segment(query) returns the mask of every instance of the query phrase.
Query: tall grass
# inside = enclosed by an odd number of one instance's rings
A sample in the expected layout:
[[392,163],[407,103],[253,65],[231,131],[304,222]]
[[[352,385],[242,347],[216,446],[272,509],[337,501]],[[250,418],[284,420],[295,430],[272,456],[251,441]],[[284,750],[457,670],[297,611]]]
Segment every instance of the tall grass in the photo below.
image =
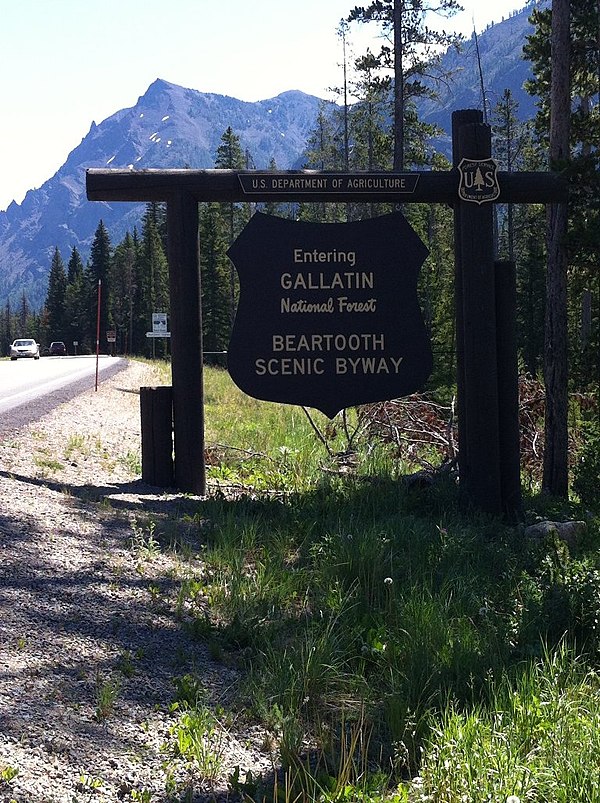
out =
[[432,720],[421,769],[422,793],[432,795],[440,803],[451,803],[463,799],[473,799],[475,791],[479,800],[505,800],[512,796],[524,801],[600,801],[600,685],[598,672],[585,668],[566,647],[559,647],[534,663],[529,663],[505,673],[487,686],[488,701],[467,708],[449,705],[440,716]]
[[[531,801],[599,801],[597,784],[600,699],[596,671],[600,654],[600,568],[598,519],[589,516],[586,543],[570,548],[550,537],[545,541],[526,541],[521,530],[483,516],[460,515],[453,482],[447,477],[427,488],[408,487],[401,475],[420,467],[399,462],[382,438],[364,436],[314,413],[312,423],[299,408],[260,402],[240,394],[223,370],[206,370],[205,413],[210,492],[196,514],[203,570],[198,580],[210,602],[208,634],[205,601],[197,608],[198,633],[219,648],[213,652],[244,667],[238,698],[245,710],[273,732],[283,770],[293,772],[286,793],[276,779],[256,788],[246,799],[379,800],[393,792],[397,800],[469,801],[504,801],[511,795]],[[588,515],[574,507],[557,508],[554,515]],[[533,520],[542,500],[530,499],[528,517]],[[196,601],[192,595],[186,605],[194,613]],[[347,757],[350,731],[353,758]]]

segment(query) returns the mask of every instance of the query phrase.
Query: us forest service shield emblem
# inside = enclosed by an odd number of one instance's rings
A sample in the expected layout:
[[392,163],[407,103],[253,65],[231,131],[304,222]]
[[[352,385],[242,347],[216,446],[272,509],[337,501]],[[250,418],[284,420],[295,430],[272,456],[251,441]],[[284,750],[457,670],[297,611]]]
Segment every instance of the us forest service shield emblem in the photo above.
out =
[[460,176],[458,193],[461,200],[480,204],[494,201],[500,196],[500,190],[497,173],[498,167],[494,159],[476,160],[463,158],[458,166]]
[[422,388],[432,371],[432,356],[430,342],[418,302],[417,287],[418,272],[429,251],[400,212],[351,223],[317,223],[299,222],[256,212],[227,252],[239,275],[240,295],[227,355],[228,370],[234,382],[248,395],[263,400],[314,407],[332,419],[343,408],[405,396]]

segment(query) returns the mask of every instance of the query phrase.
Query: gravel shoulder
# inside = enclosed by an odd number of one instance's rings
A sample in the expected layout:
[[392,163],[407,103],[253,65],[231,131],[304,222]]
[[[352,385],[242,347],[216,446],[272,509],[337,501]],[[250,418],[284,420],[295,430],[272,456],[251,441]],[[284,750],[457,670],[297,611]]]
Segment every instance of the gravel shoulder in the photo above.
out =
[[182,530],[178,537],[193,545],[201,536],[181,514],[198,510],[203,500],[144,486],[136,472],[140,456],[139,387],[158,383],[151,366],[130,361],[126,369],[42,416],[34,423],[0,435],[0,801],[23,803],[76,803],[80,801],[156,801],[229,799],[226,778],[238,765],[242,774],[269,771],[273,759],[262,748],[267,741],[263,732],[240,722],[218,725],[206,750],[218,755],[223,767],[211,783],[198,767],[175,755],[173,729],[182,713],[172,709],[175,679],[190,673],[199,678],[209,706],[226,705],[239,679],[235,669],[213,661],[202,643],[193,639],[182,625],[177,596],[182,580],[201,570],[190,549],[181,554],[154,547],[151,523],[166,519]]

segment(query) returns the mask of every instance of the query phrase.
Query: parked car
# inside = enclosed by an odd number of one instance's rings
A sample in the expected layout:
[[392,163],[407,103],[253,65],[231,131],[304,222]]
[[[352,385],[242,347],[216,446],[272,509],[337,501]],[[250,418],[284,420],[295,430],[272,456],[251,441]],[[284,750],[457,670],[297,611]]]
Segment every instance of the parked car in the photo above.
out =
[[64,342],[60,341],[54,341],[50,343],[49,352],[49,356],[65,356],[67,353],[66,347]]
[[17,339],[10,345],[10,359],[14,361],[21,357],[31,357],[37,360],[40,358],[40,347],[34,339]]

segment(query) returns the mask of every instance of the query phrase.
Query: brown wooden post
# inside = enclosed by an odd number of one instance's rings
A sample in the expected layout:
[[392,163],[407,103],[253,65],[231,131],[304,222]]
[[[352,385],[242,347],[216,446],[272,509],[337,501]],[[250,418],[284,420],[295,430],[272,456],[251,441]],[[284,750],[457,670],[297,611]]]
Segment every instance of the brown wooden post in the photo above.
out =
[[[468,473],[469,469],[468,448],[469,443],[467,414],[465,409],[466,393],[465,383],[464,344],[463,287],[463,275],[464,269],[461,247],[461,211],[463,204],[459,203],[458,195],[456,192],[454,208],[455,275],[455,300],[456,346],[457,402],[460,482],[459,491],[462,504],[468,505]],[[453,112],[452,119],[453,165],[456,170],[462,156],[459,150],[459,130],[464,125],[481,123],[483,119],[482,113],[477,110],[470,109]]]
[[521,518],[522,506],[520,471],[520,437],[519,414],[518,362],[516,328],[516,266],[513,260],[495,262],[495,281],[497,348],[500,469],[503,514],[508,521],[515,522]]
[[169,385],[159,387],[140,387],[142,480],[151,485],[161,487],[172,487],[174,479],[173,464],[172,389]]
[[203,496],[206,491],[204,448],[203,368],[200,271],[198,248],[198,202],[192,194],[183,191],[172,194],[167,200],[167,224],[171,311],[171,328],[174,442],[175,446],[175,482],[178,489]]
[[[458,223],[459,233],[460,262],[462,267],[462,331],[464,339],[464,414],[466,419],[468,443],[466,455],[459,455],[460,476],[466,487],[463,501],[466,505],[494,515],[502,514],[501,488],[499,462],[499,434],[494,261],[493,246],[493,204],[461,201]],[[473,160],[488,160],[491,156],[491,131],[489,126],[481,123],[471,123],[458,127],[458,157]]]

